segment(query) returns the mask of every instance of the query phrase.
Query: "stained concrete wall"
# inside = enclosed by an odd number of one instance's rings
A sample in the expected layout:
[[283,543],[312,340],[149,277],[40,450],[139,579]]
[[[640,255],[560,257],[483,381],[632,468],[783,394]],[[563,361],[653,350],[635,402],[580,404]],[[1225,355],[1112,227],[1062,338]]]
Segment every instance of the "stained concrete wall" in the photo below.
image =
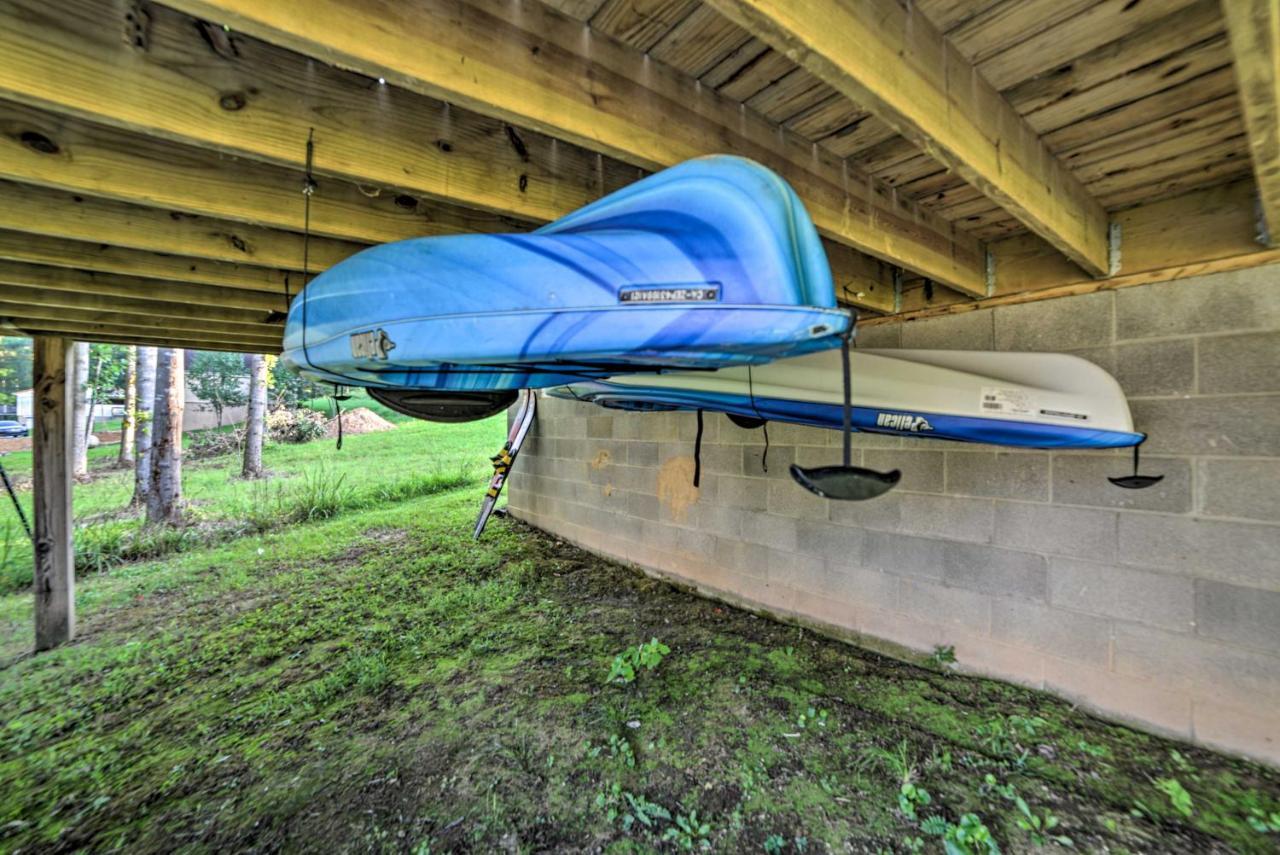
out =
[[515,515],[598,552],[695,585],[710,594],[852,635],[924,651],[951,643],[963,668],[1051,690],[1118,719],[1280,763],[1280,265],[865,329],[861,346],[1065,351],[1080,354],[1113,372],[1129,396],[1138,429],[1152,434],[1144,450],[1144,470],[1166,476],[1161,485],[1145,491],[1123,491],[1105,482],[1130,466],[1127,453],[1006,451],[956,443],[865,435],[856,438],[855,455],[865,466],[902,469],[903,481],[894,494],[864,503],[827,503],[791,483],[787,465],[836,462],[839,433],[773,423],[765,472],[761,432],[738,429],[720,415],[707,416],[700,488],[692,488],[692,414],[614,414],[592,406],[544,398],[530,443],[514,470],[510,503]]

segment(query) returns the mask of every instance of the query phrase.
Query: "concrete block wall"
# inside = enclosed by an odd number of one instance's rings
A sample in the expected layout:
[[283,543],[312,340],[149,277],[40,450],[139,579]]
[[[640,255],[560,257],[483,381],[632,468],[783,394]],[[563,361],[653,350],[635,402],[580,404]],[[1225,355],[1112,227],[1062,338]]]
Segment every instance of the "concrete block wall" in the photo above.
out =
[[533,435],[514,469],[510,499],[513,514],[595,551],[693,585],[710,595],[823,627],[837,634],[924,651],[953,644],[962,668],[1053,691],[1106,715],[1280,764],[1280,265],[864,329],[859,346],[1065,351],[1080,354],[1113,372],[1128,393],[1138,429],[1149,433],[1142,469],[1166,478],[1148,491],[1122,491],[1105,480],[1130,468],[1129,453],[1009,451],[965,444],[863,434],[855,438],[855,459],[870,467],[902,469],[901,488],[870,503],[832,503],[815,498],[791,482],[787,467],[838,461],[839,432],[773,423],[765,471],[763,434],[734,427],[723,415],[706,415],[700,487],[693,487],[693,414],[624,414],[544,397]]

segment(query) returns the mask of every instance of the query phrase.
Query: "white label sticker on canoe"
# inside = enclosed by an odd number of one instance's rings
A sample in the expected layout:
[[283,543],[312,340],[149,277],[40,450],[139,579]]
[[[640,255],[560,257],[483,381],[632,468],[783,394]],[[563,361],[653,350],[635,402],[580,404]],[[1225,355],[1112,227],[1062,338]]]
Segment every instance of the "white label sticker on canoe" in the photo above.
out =
[[982,393],[980,405],[982,411],[988,413],[1010,415],[1026,415],[1034,412],[1034,406],[1029,393],[1023,390],[994,387],[982,387]]

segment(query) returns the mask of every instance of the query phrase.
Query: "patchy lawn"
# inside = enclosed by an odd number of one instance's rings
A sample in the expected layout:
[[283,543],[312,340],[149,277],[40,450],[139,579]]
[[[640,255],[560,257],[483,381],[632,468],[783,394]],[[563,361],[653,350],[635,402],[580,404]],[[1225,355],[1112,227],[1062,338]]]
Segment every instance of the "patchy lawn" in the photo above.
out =
[[[466,487],[344,505],[330,519],[285,525],[85,578],[80,586],[81,636],[69,647],[31,657],[28,595],[0,597],[0,851],[72,850],[567,851],[941,852],[948,837],[955,851],[987,851],[985,833],[1006,852],[1071,844],[1086,852],[1275,852],[1280,830],[1280,773],[1094,719],[1042,694],[893,660],[708,601],[599,559],[509,520],[495,519],[479,545],[468,539],[484,469],[472,469]],[[326,442],[274,451],[267,465],[284,470],[311,455],[342,458],[358,491],[421,469],[407,444],[396,455],[377,443],[417,442],[448,468],[489,451],[502,425],[486,422],[475,436],[424,426],[356,438],[337,456]],[[199,495],[228,510],[234,492],[253,489],[229,478],[232,461],[222,460]],[[646,647],[631,682],[607,682],[617,656],[652,638],[664,646]]]

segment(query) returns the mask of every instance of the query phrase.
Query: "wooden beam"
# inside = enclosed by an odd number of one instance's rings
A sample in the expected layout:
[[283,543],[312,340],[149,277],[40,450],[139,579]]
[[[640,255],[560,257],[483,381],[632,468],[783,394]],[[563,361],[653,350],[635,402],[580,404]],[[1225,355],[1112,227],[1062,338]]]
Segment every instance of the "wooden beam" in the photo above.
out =
[[169,0],[166,4],[202,18],[414,91],[568,141],[646,169],[663,168],[699,155],[730,153],[753,158],[778,171],[799,192],[821,233],[835,240],[973,294],[986,294],[985,257],[979,244],[939,218],[898,199],[887,189],[848,169],[841,160],[753,112],[621,43],[584,32],[582,24],[537,3],[514,4],[489,0],[470,5],[451,0],[417,0],[411,4],[375,0]]
[[1280,106],[1280,0],[1224,0],[1222,7],[1227,26],[1261,208],[1267,227],[1269,246],[1276,246],[1280,239]]
[[[224,346],[249,351],[255,349],[267,352],[280,352],[282,339],[278,337],[272,338],[250,337],[204,332],[188,329],[171,329],[140,327],[129,324],[117,324],[78,320],[74,318],[32,318],[25,314],[11,315],[0,310],[0,319],[9,326],[26,334],[59,334],[80,340],[90,335],[123,343],[135,343],[124,339],[144,338],[172,346]],[[174,342],[185,342],[180,345]]]
[[35,630],[35,647],[37,651],[49,649],[72,639],[75,629],[74,592],[74,553],[72,539],[72,419],[70,371],[71,340],[60,337],[37,336],[33,344],[33,479]]
[[864,106],[908,140],[965,179],[1094,276],[1109,274],[1108,216],[1074,176],[1061,165],[1027,123],[925,17],[898,0],[708,0],[712,6],[858,104]]
[[67,302],[80,302],[74,298],[93,295],[69,295],[63,292],[44,292],[37,289],[22,289],[0,285],[0,315],[50,321],[62,320],[83,323],[105,324],[136,329],[139,334],[157,335],[169,331],[184,331],[190,339],[197,340],[207,337],[213,340],[259,340],[264,343],[281,342],[284,327],[279,324],[240,324],[205,320],[197,316],[181,315],[171,308],[172,304],[159,304],[161,311],[153,315],[97,307],[87,308],[80,305],[67,306]]
[[[156,336],[134,335],[127,331],[117,332],[95,332],[91,325],[85,325],[83,329],[67,330],[47,329],[43,321],[36,320],[24,322],[24,326],[20,327],[13,320],[0,317],[0,329],[6,330],[6,334],[36,337],[45,335],[62,336],[80,341],[165,347],[180,347],[185,349],[245,353],[259,353],[280,354],[281,348],[277,345],[256,344],[239,341],[193,341],[177,335]],[[54,323],[54,327],[69,325]]]
[[1001,272],[999,279],[1001,290],[993,297],[977,301],[961,300],[952,295],[939,294],[932,300],[924,300],[920,289],[904,291],[902,312],[892,318],[866,319],[864,326],[954,314],[975,310],[1151,284],[1280,262],[1280,249],[1260,249],[1252,237],[1253,209],[1249,203],[1254,183],[1247,179],[1116,213],[1115,218],[1125,237],[1121,274],[1105,279],[1092,279],[1036,236],[1023,234],[990,244],[994,263]]
[[[208,260],[289,270],[302,269],[303,237],[297,233],[151,207],[0,180],[0,228],[30,234],[69,238],[92,243]],[[312,236],[308,251],[312,270],[322,270],[355,253],[366,245]]]
[[91,243],[4,230],[0,230],[0,260],[84,270],[187,283],[213,285],[264,292],[282,298],[285,293],[296,294],[302,289],[303,275],[299,272],[147,252],[98,243]]
[[837,300],[845,304],[886,314],[896,311],[895,270],[891,265],[838,244],[827,245],[827,252],[835,286]]
[[[215,153],[57,115],[5,101],[0,104],[0,178],[93,196],[299,232],[304,230],[303,174],[275,166],[225,158]],[[426,235],[506,229],[508,222],[488,214],[429,208],[408,196],[401,205],[397,196],[334,179],[321,179],[312,200],[310,227],[313,234],[363,243],[379,243]]]
[[164,281],[70,269],[0,261],[0,282],[13,286],[34,287],[80,295],[110,298],[123,306],[128,299],[170,303],[181,306],[212,320],[264,319],[271,312],[287,310],[283,294],[273,294],[250,290]]

